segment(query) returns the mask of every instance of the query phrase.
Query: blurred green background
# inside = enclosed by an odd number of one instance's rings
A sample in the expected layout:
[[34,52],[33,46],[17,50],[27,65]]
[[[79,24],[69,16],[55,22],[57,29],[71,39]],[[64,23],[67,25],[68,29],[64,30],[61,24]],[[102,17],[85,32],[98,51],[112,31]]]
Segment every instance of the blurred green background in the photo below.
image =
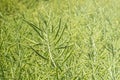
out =
[[120,80],[120,40],[120,0],[0,0],[0,80]]

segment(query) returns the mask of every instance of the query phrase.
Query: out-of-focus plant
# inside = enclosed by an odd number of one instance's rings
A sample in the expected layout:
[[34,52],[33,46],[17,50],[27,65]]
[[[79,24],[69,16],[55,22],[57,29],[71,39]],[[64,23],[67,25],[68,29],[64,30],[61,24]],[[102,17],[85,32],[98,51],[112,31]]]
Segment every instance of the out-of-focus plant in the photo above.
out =
[[15,13],[18,8],[17,1],[16,0],[12,1],[14,0],[0,0],[0,11],[2,14],[9,15],[14,13],[14,11]]

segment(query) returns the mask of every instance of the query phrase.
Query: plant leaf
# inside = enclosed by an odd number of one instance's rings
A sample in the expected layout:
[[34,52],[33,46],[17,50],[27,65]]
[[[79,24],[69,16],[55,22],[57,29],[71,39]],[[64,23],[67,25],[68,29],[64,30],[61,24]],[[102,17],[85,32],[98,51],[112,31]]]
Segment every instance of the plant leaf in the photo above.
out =
[[37,55],[45,60],[49,60],[47,58],[38,53],[38,51],[37,51],[33,48],[30,46],[30,47]]

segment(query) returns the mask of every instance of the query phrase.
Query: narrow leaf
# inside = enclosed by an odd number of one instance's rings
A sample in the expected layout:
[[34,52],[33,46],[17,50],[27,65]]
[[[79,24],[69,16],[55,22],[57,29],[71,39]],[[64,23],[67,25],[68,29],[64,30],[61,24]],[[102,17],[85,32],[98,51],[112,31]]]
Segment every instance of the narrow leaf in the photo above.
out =
[[[32,27],[40,37],[40,38],[44,39],[44,37],[39,33],[42,32],[42,30],[32,23],[28,22],[30,21],[24,20],[29,26],[30,24],[30,27]],[[38,30],[39,30],[39,31],[38,32]]]
[[56,37],[57,37],[60,30],[61,24],[61,17],[60,19],[58,29],[54,39],[56,39]]
[[38,51],[37,51],[33,48],[30,46],[30,47],[37,55],[45,60],[49,60],[47,58],[38,53]]
[[67,60],[72,54],[73,50],[71,48],[71,50],[65,59],[62,63],[63,65]]
[[67,24],[66,24],[61,33],[61,34],[56,43],[57,44],[60,40],[64,32],[66,27],[67,27]]

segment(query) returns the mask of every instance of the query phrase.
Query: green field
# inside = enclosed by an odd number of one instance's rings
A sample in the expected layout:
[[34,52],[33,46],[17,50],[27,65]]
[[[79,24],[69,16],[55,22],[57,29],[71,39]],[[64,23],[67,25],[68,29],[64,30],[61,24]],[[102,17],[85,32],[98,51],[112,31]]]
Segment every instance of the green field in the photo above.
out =
[[120,0],[0,0],[0,80],[120,80]]

